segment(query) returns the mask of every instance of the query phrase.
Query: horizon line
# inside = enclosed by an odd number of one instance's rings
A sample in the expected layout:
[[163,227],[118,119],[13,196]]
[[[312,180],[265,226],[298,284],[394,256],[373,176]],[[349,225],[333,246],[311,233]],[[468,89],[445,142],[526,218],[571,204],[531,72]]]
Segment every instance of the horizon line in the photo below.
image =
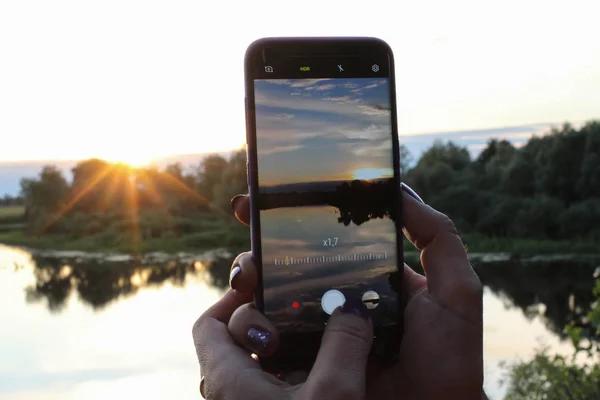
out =
[[[431,136],[434,135],[445,136],[458,134],[481,133],[508,130],[538,127],[548,129],[554,126],[563,126],[567,124],[577,127],[593,121],[600,120],[595,118],[582,121],[544,122],[516,125],[508,125],[497,127],[477,128],[461,130],[439,131],[432,131],[416,133],[398,134],[399,138],[406,137]],[[49,158],[31,159],[9,160],[0,160],[0,165],[30,164],[34,165],[46,162],[59,163],[74,163],[86,160],[94,159],[98,159],[110,162],[109,160],[99,156],[91,156],[93,157],[71,158]],[[169,158],[191,157],[199,155],[203,155],[222,154],[242,150],[246,147],[246,142],[241,145],[227,150],[187,153],[171,154],[167,154],[153,159],[145,165],[149,166]],[[532,137],[536,134],[532,132]],[[114,161],[115,163],[122,161]]]

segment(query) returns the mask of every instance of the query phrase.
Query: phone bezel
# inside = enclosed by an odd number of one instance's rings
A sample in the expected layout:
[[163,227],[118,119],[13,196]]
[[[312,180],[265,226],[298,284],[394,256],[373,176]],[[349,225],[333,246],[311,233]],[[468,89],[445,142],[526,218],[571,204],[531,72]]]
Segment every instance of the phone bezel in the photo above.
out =
[[[257,163],[255,106],[254,93],[254,81],[256,77],[256,63],[262,60],[267,49],[275,49],[280,53],[312,56],[327,55],[370,54],[387,57],[389,72],[391,116],[393,152],[393,164],[397,203],[396,218],[397,243],[396,250],[397,257],[398,279],[402,279],[403,258],[402,211],[400,181],[400,160],[395,83],[395,66],[393,53],[389,45],[381,39],[368,37],[282,37],[278,38],[264,38],[254,41],[247,49],[244,61],[246,95],[245,99],[247,142],[247,170],[250,205],[251,250],[258,274],[258,286],[255,295],[255,307],[264,313],[262,257],[260,220],[257,202],[258,188],[258,172]],[[320,342],[320,336],[298,334],[294,340],[303,339],[303,347],[308,346],[303,355],[309,352],[309,357],[303,361],[297,360],[284,352],[278,351],[275,356],[261,359],[261,364],[268,370],[276,372],[293,371],[307,366],[316,355]],[[394,327],[378,327],[380,336],[391,337],[379,355],[372,352],[373,358],[384,364],[393,363],[398,350],[403,329],[403,307],[401,294],[398,294],[398,321]],[[281,337],[280,342],[285,341],[287,337]]]

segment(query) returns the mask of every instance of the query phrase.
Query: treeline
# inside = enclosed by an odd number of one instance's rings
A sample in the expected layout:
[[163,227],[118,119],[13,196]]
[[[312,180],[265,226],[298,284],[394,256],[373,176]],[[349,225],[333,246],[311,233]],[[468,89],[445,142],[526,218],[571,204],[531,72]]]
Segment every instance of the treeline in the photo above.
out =
[[7,194],[3,197],[0,197],[0,207],[18,206],[22,206],[23,204],[23,199],[19,196],[12,196]]
[[[577,129],[567,124],[544,135],[532,138],[518,149],[506,140],[491,140],[476,158],[472,159],[467,149],[450,142],[437,141],[423,153],[412,167],[403,164],[404,173],[402,179],[410,185],[432,206],[448,214],[455,221],[461,233],[491,238],[600,241],[600,122],[592,121]],[[23,179],[21,183],[21,198],[26,210],[25,222],[28,235],[65,236],[70,240],[91,238],[93,247],[135,246],[137,241],[153,240],[151,248],[186,246],[193,248],[236,244],[242,247],[249,245],[248,231],[233,219],[229,201],[234,194],[246,192],[245,151],[240,151],[228,158],[215,155],[206,158],[190,171],[184,171],[180,164],[173,164],[162,170],[154,168],[133,168],[96,159],[80,162],[72,171],[72,181],[68,181],[58,168],[46,166],[36,178]],[[405,161],[411,158],[406,149],[402,148]]]
[[450,143],[437,142],[421,156],[416,165],[405,174],[404,180],[410,185],[433,207],[447,213],[463,233],[479,233],[491,237],[527,238],[561,240],[600,240],[600,121],[590,121],[577,130],[567,123],[559,129],[554,129],[546,135],[532,138],[518,149],[506,140],[491,140],[476,159],[472,160],[466,148]]
[[72,181],[68,181],[55,166],[46,166],[36,178],[27,178],[21,180],[21,195],[24,200],[26,230],[29,235],[66,235],[68,239],[91,238],[98,247],[117,247],[132,248],[149,239],[164,243],[179,244],[182,237],[184,246],[203,248],[207,246],[245,244],[247,233],[240,224],[234,223],[229,200],[234,194],[246,192],[245,151],[239,151],[227,159],[217,155],[207,156],[191,171],[184,171],[182,165],[177,163],[167,166],[163,171],[156,168],[134,168],[97,159],[86,160],[79,163],[72,169]]

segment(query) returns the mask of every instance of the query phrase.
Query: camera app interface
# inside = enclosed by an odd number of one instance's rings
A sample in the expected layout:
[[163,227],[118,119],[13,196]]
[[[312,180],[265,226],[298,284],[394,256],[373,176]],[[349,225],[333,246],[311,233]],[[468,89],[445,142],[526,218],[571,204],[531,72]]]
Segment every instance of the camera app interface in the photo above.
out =
[[389,81],[385,78],[329,79],[255,79],[255,99],[258,166],[258,202],[261,230],[265,313],[283,333],[322,330],[330,314],[348,298],[361,299],[370,311],[375,327],[395,324],[397,312],[397,238],[394,210],[395,195]]

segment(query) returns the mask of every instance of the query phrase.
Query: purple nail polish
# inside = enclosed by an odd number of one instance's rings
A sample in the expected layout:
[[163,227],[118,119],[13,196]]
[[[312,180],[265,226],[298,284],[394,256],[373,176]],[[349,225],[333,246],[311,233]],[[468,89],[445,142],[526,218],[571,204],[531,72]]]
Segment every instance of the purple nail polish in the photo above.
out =
[[264,353],[267,349],[270,343],[271,337],[271,333],[267,331],[264,331],[258,328],[253,327],[248,330],[247,336],[250,346],[259,354]]
[[241,267],[238,265],[233,268],[230,273],[229,282],[230,287],[232,287],[233,289],[232,283],[234,279],[241,271]]
[[368,310],[362,301],[354,299],[347,299],[342,306],[340,310],[343,313],[348,313],[353,314],[357,316],[366,320],[369,318],[369,314]]
[[407,185],[405,183],[401,183],[401,189],[406,193],[412,197],[416,200],[424,204],[424,202],[417,193],[413,190]]

